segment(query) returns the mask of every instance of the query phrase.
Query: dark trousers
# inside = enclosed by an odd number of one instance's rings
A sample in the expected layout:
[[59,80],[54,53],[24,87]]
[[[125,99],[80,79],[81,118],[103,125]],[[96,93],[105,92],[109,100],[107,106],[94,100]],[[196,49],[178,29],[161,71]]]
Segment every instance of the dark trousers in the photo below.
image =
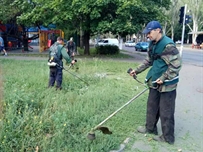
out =
[[175,123],[174,119],[175,105],[176,94],[176,90],[174,90],[170,92],[160,92],[155,89],[150,89],[148,98],[147,107],[146,126],[146,127],[149,132],[156,132],[157,130],[157,123],[160,117],[161,122],[161,126],[163,134],[163,136],[167,142],[172,143],[175,141],[174,132],[174,127]]
[[62,68],[58,67],[50,67],[49,82],[49,87],[55,86],[54,85],[56,81],[56,86],[57,88],[61,88],[62,82]]

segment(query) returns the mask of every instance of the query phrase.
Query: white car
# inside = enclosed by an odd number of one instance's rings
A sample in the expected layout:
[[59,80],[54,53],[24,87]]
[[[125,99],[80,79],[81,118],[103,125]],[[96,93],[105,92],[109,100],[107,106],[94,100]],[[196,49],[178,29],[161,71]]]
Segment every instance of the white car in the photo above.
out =
[[181,41],[179,40],[174,43],[178,44],[181,44]]
[[126,47],[134,47],[136,45],[135,42],[131,41],[126,41],[125,44]]
[[98,42],[98,44],[99,46],[104,45],[115,45],[119,47],[119,41],[117,39],[113,38],[106,38],[108,39],[104,39]]

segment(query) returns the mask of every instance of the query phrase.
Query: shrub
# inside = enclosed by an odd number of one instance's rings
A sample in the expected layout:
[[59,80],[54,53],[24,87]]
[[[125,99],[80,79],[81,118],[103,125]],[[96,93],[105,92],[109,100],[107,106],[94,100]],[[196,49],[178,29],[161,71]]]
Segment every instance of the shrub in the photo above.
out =
[[106,46],[100,45],[102,46],[96,46],[96,53],[99,54],[105,55],[112,54],[110,55],[114,54],[118,54],[119,53],[119,49],[118,46],[112,45],[104,45]]

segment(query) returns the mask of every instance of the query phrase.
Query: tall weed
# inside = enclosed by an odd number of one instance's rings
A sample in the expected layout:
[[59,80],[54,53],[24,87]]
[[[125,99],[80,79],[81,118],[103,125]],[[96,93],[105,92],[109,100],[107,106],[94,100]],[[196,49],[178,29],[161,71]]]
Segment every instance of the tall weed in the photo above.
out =
[[[19,60],[0,60],[4,95],[2,100],[3,110],[0,120],[0,151],[4,152],[17,151],[36,151],[36,148],[42,152],[106,152],[114,149],[118,149],[120,144],[128,135],[132,133],[137,126],[144,123],[145,119],[145,115],[146,93],[139,98],[106,122],[104,125],[108,127],[114,133],[111,135],[105,135],[98,131],[95,132],[96,136],[96,140],[92,141],[87,139],[88,132],[112,113],[119,108],[133,97],[145,88],[136,82],[126,72],[129,67],[135,67],[137,63],[122,62],[110,60],[104,60],[96,58],[92,59],[83,58],[78,60],[79,71],[74,68],[69,69],[69,73],[63,70],[63,82],[61,91],[56,91],[55,88],[47,88],[49,75],[49,70],[44,60],[33,60],[29,61]],[[139,76],[139,80],[144,80],[144,73]],[[68,69],[67,64],[64,68]],[[86,81],[89,85],[83,82]],[[78,79],[77,76],[83,80]]]

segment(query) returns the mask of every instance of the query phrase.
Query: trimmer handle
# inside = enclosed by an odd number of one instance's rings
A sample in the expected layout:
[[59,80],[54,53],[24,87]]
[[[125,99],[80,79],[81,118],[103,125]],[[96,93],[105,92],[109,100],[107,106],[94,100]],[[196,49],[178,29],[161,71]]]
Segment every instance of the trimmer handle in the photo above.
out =
[[[130,74],[133,69],[131,68],[130,67],[127,71],[128,74]],[[134,74],[133,77],[135,80],[137,78],[136,74]]]
[[[75,60],[74,58],[75,64],[77,62],[76,58]],[[72,62],[71,65],[72,66],[73,66]]]

